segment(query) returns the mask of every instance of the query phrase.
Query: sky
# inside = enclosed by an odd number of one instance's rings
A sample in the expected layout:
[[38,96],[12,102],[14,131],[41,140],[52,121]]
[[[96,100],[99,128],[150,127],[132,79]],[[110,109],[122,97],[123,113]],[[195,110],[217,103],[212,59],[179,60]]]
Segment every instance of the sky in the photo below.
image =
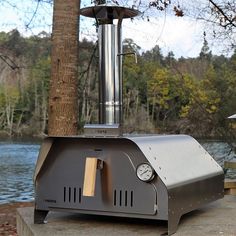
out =
[[[127,19],[123,20],[122,29],[122,34],[123,38],[131,38],[139,46],[144,50],[148,50],[152,49],[155,45],[159,45],[164,55],[167,55],[168,52],[173,51],[176,57],[195,57],[199,55],[201,48],[203,44],[203,29],[200,23],[184,18],[180,18],[172,16],[155,19],[157,18],[150,18],[150,21],[145,20],[138,18],[133,20]],[[84,17],[81,17],[81,32],[80,36],[81,38],[85,37],[90,38],[93,40],[96,40],[96,34],[93,20],[89,20]],[[82,24],[86,24],[88,26],[83,28]]]
[[[199,55],[203,42],[203,26],[201,22],[189,19],[188,17],[175,17],[174,14],[168,14],[164,11],[155,14],[155,16],[150,16],[148,21],[144,18],[138,17],[133,20],[127,19],[123,21],[123,38],[131,38],[137,45],[141,47],[143,51],[152,49],[155,45],[159,45],[163,54],[166,55],[170,51],[174,52],[175,57],[178,58],[182,56],[187,58],[190,57],[195,57]],[[32,34],[37,34],[42,31],[51,32],[52,18],[52,5],[39,3],[39,6],[35,0],[26,0],[22,1],[18,0],[8,0],[7,3],[1,5],[0,12],[0,31],[9,31],[16,28],[24,35],[28,36]],[[81,17],[80,26],[80,39],[85,37],[92,40],[96,41],[97,37],[94,24],[94,20],[88,19],[90,18]],[[85,0],[82,2],[81,7],[91,5]],[[218,48],[212,48],[213,53],[217,53]],[[29,23],[29,28],[25,27]],[[34,13],[37,8],[37,14]]]

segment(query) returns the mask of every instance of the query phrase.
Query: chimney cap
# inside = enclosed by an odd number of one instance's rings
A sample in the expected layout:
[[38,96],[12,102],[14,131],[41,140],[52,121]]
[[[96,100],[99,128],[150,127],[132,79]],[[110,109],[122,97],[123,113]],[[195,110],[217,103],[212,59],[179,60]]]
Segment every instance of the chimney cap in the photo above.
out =
[[102,19],[115,19],[132,18],[141,14],[141,12],[135,9],[131,8],[124,7],[111,3],[105,3],[107,4],[103,4],[94,6],[87,7],[80,9],[80,14],[84,16],[93,18]]

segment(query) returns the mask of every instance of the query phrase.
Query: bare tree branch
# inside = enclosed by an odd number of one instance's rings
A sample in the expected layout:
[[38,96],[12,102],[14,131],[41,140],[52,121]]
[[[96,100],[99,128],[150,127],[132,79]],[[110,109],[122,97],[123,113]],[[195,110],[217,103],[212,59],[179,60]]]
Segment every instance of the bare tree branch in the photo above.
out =
[[16,65],[14,61],[7,56],[5,55],[1,55],[0,53],[0,59],[2,59],[12,70],[19,69],[19,66]]
[[216,10],[224,17],[225,21],[228,21],[228,23],[224,25],[222,24],[223,27],[227,27],[229,25],[233,25],[235,28],[236,26],[235,22],[234,24],[235,18],[236,17],[231,17],[231,18],[227,16],[226,12],[217,4],[213,1],[211,0],[208,1],[216,8]]
[[26,28],[28,29],[29,27],[36,15],[39,7],[40,0],[38,0],[37,3],[36,7],[30,20],[28,24],[26,24]]

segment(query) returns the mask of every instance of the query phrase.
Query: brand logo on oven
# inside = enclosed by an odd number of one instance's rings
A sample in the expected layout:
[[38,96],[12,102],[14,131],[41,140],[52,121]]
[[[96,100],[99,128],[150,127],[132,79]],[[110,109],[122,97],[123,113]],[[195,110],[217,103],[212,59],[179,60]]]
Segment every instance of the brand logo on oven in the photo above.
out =
[[107,134],[107,130],[103,129],[99,129],[95,131],[97,132],[95,133],[102,134]]

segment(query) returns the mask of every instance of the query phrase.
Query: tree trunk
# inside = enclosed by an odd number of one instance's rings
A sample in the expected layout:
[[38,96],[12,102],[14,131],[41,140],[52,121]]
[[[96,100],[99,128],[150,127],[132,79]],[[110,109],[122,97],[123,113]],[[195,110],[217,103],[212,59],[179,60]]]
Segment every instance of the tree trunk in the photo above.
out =
[[42,89],[41,87],[42,93],[42,100],[41,111],[42,113],[41,117],[42,121],[41,128],[41,135],[43,135],[47,132],[44,131],[46,131],[47,119],[47,97],[45,92],[45,88],[44,81],[41,82]]
[[68,1],[60,0],[54,0],[53,26],[52,35],[52,52],[51,56],[52,60],[51,76],[49,98],[49,112],[48,135],[53,136],[76,135],[77,133],[78,100],[77,84],[78,78],[78,48],[79,14],[80,0],[72,0]]

